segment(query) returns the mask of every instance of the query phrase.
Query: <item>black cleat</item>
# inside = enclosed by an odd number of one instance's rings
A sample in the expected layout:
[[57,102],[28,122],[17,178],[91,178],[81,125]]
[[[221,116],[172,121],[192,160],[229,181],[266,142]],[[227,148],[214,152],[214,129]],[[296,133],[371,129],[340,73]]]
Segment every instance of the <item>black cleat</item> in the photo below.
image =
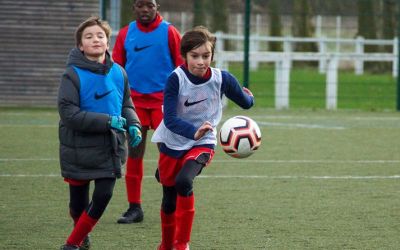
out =
[[79,250],[81,249],[77,246],[69,245],[65,244],[67,245],[62,245],[60,248],[60,250]]
[[89,250],[91,246],[90,238],[89,235],[85,237],[80,247],[79,246],[79,250]]
[[142,222],[143,220],[144,215],[142,209],[139,207],[135,207],[137,208],[130,208],[118,219],[117,223],[122,224],[128,224]]

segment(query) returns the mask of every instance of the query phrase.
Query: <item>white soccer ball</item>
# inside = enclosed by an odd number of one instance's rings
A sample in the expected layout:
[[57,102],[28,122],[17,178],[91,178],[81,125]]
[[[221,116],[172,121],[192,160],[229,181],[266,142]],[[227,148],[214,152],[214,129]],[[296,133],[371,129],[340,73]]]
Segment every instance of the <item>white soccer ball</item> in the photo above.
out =
[[224,152],[233,157],[238,158],[244,158],[249,156],[254,153],[254,151],[258,149],[261,144],[261,132],[259,127],[255,121],[248,117],[244,116],[235,116],[225,121],[221,128],[219,132],[219,140],[221,145]]

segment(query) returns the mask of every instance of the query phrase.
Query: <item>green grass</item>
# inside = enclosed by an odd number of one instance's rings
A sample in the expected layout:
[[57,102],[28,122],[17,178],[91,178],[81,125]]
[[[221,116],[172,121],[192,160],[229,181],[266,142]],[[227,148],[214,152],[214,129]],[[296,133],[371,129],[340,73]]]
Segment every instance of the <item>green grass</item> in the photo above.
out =
[[[346,71],[339,71],[338,88],[338,109],[356,109],[369,111],[380,110],[395,110],[396,106],[396,79],[392,77],[390,73],[374,74],[365,73],[364,75],[356,75],[352,72]],[[292,69],[290,77],[290,97],[289,104],[291,109],[292,108],[325,109],[326,105],[325,94],[326,78],[326,74],[319,74],[317,68],[296,66]],[[250,80],[249,85],[255,96],[258,107],[274,107],[274,67],[270,64],[260,64],[259,70],[250,72]],[[230,70],[239,80],[243,79],[242,72],[242,66],[238,64],[230,64]]]
[[[276,111],[259,107],[245,112],[232,107],[225,112],[223,120],[237,114],[248,115],[258,122],[264,135],[260,150],[249,158],[241,160],[230,158],[218,147],[214,161],[195,181],[196,215],[192,236],[191,249],[397,249],[400,244],[399,154],[400,118],[399,113],[389,112],[340,111],[335,112],[303,110]],[[56,249],[64,242],[72,227],[68,214],[68,188],[59,175],[57,127],[58,117],[56,110],[0,109],[0,235],[1,249]],[[143,223],[132,225],[120,225],[115,222],[126,207],[124,179],[117,181],[113,198],[103,217],[92,233],[93,249],[155,249],[160,240],[159,212],[161,197],[161,189],[152,176],[156,165],[157,155],[154,145],[149,145],[146,155],[143,194],[145,217]]]

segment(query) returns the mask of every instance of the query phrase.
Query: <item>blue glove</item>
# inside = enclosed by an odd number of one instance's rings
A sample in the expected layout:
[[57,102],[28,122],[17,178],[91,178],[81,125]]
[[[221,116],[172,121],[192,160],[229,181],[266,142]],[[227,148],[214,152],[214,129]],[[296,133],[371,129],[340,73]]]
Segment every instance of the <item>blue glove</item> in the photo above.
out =
[[127,131],[123,128],[126,126],[126,119],[120,116],[111,116],[109,122],[111,128],[117,130],[119,132],[124,132]]
[[138,146],[142,139],[142,134],[140,128],[134,125],[129,127],[129,136],[130,134],[129,140],[129,144],[131,147],[135,147]]

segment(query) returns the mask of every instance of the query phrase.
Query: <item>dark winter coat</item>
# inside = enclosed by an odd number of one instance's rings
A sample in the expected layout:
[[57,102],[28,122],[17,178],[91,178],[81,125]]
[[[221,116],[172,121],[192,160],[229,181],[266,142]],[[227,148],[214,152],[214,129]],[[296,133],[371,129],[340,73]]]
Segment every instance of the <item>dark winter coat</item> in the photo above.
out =
[[[67,67],[62,77],[58,95],[58,107],[60,118],[59,126],[60,156],[61,173],[63,177],[78,180],[89,180],[101,178],[117,178],[121,177],[121,167],[125,163],[127,155],[126,141],[126,137],[125,133],[119,133],[110,128],[110,114],[84,110],[81,106],[81,96],[86,93],[80,93],[81,87],[81,79],[77,72],[78,68],[86,73],[93,74],[108,75],[113,65],[118,67],[122,70],[124,82],[121,98],[116,98],[111,101],[122,102],[122,109],[120,113],[122,117],[126,118],[128,126],[133,125],[141,126],[135,111],[130,95],[129,85],[126,74],[122,67],[112,62],[108,53],[106,55],[106,61],[104,65],[87,59],[79,49],[75,48],[70,53],[67,63]],[[102,82],[88,82],[86,84],[93,84],[93,88],[97,88]],[[98,97],[94,96],[92,102],[96,108],[95,102]]]

